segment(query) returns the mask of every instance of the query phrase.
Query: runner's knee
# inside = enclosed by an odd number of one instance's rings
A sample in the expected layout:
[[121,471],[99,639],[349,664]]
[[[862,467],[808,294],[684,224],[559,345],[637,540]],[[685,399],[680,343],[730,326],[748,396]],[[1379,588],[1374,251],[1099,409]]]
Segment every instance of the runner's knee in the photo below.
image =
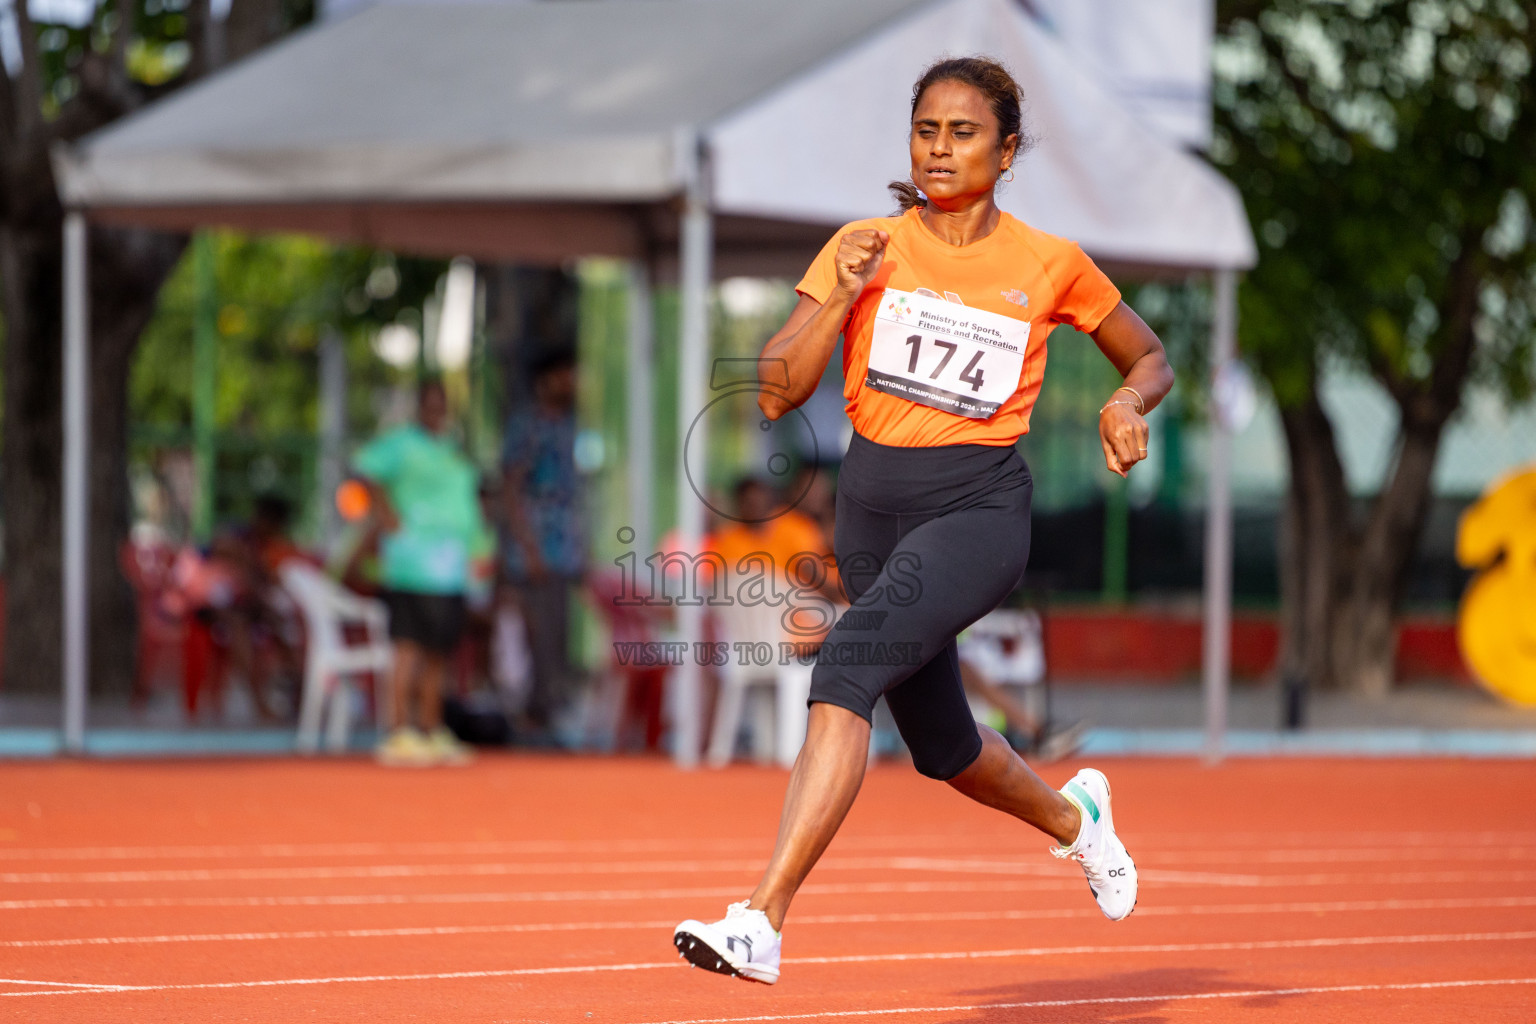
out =
[[936,735],[925,734],[908,739],[908,745],[912,755],[914,767],[920,774],[938,781],[948,781],[958,776],[971,766],[981,754],[983,745],[980,735],[973,723],[968,736],[957,736],[952,732]]

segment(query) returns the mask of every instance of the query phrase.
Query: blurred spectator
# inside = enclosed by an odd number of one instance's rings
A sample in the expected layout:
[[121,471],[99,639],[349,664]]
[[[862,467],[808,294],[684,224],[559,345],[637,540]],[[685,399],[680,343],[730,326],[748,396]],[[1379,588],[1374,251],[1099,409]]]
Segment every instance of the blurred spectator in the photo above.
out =
[[191,633],[183,663],[185,707],[189,718],[196,719],[204,692],[208,692],[216,715],[222,716],[227,675],[235,675],[247,686],[257,715],[266,722],[282,718],[268,690],[267,660],[258,655],[258,639],[268,620],[262,584],[265,575],[258,571],[245,528],[219,530],[205,548],[188,546],[178,553],[173,569],[173,581],[189,616]]
[[533,664],[533,684],[526,711],[527,725],[534,733],[548,733],[573,699],[579,676],[569,659],[570,619],[574,588],[586,571],[587,553],[580,480],[575,460],[576,422],[575,410],[576,384],[574,356],[561,351],[538,361],[533,372],[533,403],[511,414],[505,428],[503,455],[503,508],[508,538],[503,550],[504,567],[525,619]]
[[1004,718],[1002,731],[1010,744],[1022,753],[1031,754],[1041,763],[1051,763],[1072,755],[1080,748],[1089,723],[1079,721],[1060,726],[1033,713],[1022,696],[1023,690],[1045,685],[1045,654],[1041,622],[1037,612],[996,611],[987,615],[958,636],[958,657],[962,684],[968,696],[982,702]]
[[250,650],[252,671],[264,673],[267,654],[278,663],[296,684],[302,674],[301,637],[295,611],[281,588],[278,571],[282,563],[290,559],[298,559],[317,564],[317,560],[292,540],[291,529],[293,508],[290,501],[281,495],[267,493],[256,497],[251,522],[237,534],[241,543],[245,589],[250,598],[244,606],[252,633]]
[[795,609],[782,620],[793,627],[788,637],[763,637],[754,639],[775,643],[782,639],[818,643],[835,618],[831,603],[843,600],[827,534],[817,521],[797,508],[788,507],[778,500],[773,490],[760,480],[746,476],[734,488],[735,519],[715,531],[706,541],[706,549],[719,553],[725,561],[732,597],[739,601],[752,596],[738,592],[744,584],[750,586],[751,563],[743,574],[743,559],[754,554],[765,555],[773,571],[775,594],[786,594]]
[[820,469],[813,463],[804,463],[798,470],[787,491],[794,508],[816,522],[825,537],[830,538],[834,535],[835,519],[835,490],[830,474]]
[[471,548],[483,527],[477,495],[476,470],[447,435],[448,401],[441,382],[428,379],[419,388],[417,421],[383,434],[362,449],[353,460],[356,471],[369,485],[370,501],[380,520],[380,579],[390,611],[389,628],[395,647],[387,719],[390,731],[376,751],[385,764],[460,763],[468,759],[468,749],[441,725],[442,691],[448,660],[458,646],[464,628]]

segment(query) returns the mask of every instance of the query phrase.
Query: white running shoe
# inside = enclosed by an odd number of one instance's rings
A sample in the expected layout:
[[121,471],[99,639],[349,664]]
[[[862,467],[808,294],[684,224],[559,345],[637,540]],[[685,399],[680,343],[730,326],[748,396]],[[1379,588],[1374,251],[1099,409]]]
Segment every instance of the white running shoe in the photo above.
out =
[[1082,824],[1077,838],[1069,848],[1052,847],[1054,857],[1078,861],[1101,910],[1109,920],[1119,921],[1128,917],[1136,905],[1138,890],[1138,874],[1133,861],[1114,830],[1108,779],[1097,769],[1083,769],[1059,791],[1080,811]]
[[729,905],[726,918],[711,924],[689,919],[681,923],[674,930],[674,944],[682,957],[696,967],[770,985],[778,981],[782,935],[773,929],[763,911],[749,908],[749,899]]

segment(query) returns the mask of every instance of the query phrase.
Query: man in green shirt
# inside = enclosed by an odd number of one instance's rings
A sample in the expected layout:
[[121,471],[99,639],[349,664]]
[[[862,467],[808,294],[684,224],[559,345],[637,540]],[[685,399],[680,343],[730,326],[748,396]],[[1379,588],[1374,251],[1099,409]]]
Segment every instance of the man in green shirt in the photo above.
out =
[[372,506],[381,518],[380,576],[390,613],[389,630],[395,646],[388,711],[389,734],[376,750],[380,761],[389,764],[458,763],[468,759],[468,750],[441,725],[441,700],[447,660],[457,648],[463,631],[472,542],[485,530],[477,494],[477,471],[447,435],[447,396],[440,381],[428,380],[419,387],[417,421],[380,435],[355,455],[353,468],[369,487]]

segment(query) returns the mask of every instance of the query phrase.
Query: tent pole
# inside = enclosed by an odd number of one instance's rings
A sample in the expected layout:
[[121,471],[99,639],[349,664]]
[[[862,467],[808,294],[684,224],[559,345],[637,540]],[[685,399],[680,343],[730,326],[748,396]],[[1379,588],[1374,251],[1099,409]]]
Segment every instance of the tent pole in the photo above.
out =
[[[1232,515],[1231,496],[1232,438],[1230,428],[1214,405],[1214,387],[1209,429],[1210,442],[1204,583],[1203,685],[1205,712],[1205,758],[1212,763],[1220,760],[1224,753],[1230,673],[1230,636],[1232,588]],[[1210,366],[1213,385],[1218,372],[1236,356],[1236,271],[1224,268],[1214,273],[1214,311]]]
[[653,307],[649,266],[645,260],[630,262],[628,277],[627,339],[628,389],[626,405],[627,418],[629,523],[634,532],[633,544],[643,560],[653,547],[654,471],[654,390],[653,371],[654,349]]
[[63,423],[64,431],[62,568],[63,612],[63,749],[70,753],[83,753],[85,744],[89,629],[88,578],[88,520],[89,498],[88,459],[89,433],[87,224],[81,211],[67,212],[63,230]]
[[317,477],[318,501],[318,523],[323,550],[330,552],[343,527],[335,503],[335,494],[345,478],[347,371],[344,342],[340,332],[332,325],[322,329],[318,351],[319,401],[319,461]]
[[[690,557],[701,554],[705,521],[702,497],[694,492],[687,465],[690,436],[699,458],[699,485],[704,487],[705,455],[708,449],[705,418],[701,415],[705,407],[709,330],[708,291],[712,273],[712,217],[709,207],[707,168],[700,140],[692,140],[681,223],[680,327],[677,474],[678,544]],[[679,639],[685,643],[683,660],[676,673],[675,732],[674,758],[679,768],[697,767],[703,735],[700,665],[694,654],[703,638],[703,595],[697,593],[698,603],[678,604]]]

